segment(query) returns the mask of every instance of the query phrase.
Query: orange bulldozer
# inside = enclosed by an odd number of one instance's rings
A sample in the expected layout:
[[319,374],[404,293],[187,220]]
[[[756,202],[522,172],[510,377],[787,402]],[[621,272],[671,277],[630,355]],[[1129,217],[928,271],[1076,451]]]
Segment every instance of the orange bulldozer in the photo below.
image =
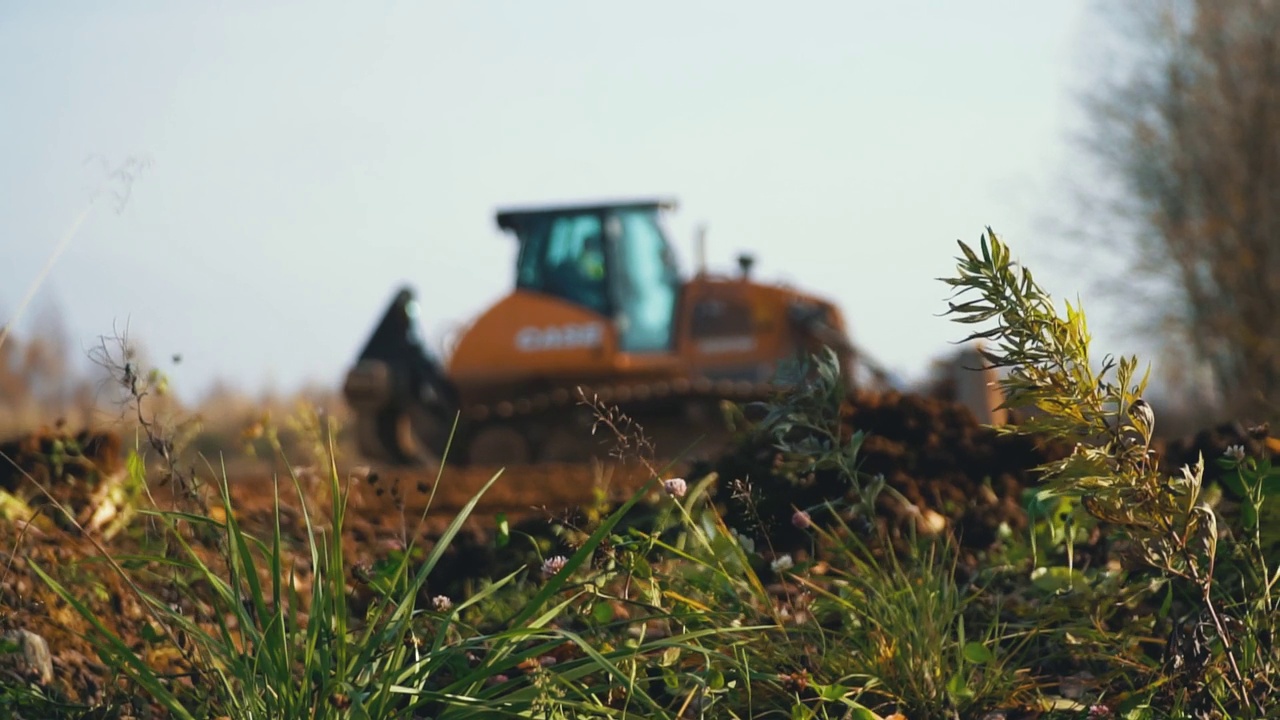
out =
[[[751,279],[752,257],[739,256],[737,274],[717,275],[707,272],[704,259],[690,278],[680,275],[662,215],[676,207],[674,199],[644,200],[498,209],[496,223],[519,243],[513,290],[470,322],[445,360],[433,356],[420,340],[416,326],[417,300],[409,288],[400,289],[345,379],[344,396],[354,412],[358,449],[369,460],[396,465],[423,465],[446,458],[449,465],[528,465],[584,462],[607,454],[606,439],[592,432],[597,412],[584,398],[615,408],[633,421],[655,445],[688,458],[712,452],[728,431],[722,403],[762,400],[778,390],[779,370],[787,363],[828,347],[838,355],[847,387],[869,372],[870,382],[884,382],[884,374],[855,349],[838,308],[820,297]],[[699,257],[706,251],[699,236]]]

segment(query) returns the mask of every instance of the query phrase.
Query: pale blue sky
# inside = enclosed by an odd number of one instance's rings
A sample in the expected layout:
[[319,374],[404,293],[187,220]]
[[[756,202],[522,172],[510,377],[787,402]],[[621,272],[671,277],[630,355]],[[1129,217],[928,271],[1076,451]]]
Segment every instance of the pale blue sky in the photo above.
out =
[[672,195],[683,201],[671,224],[685,269],[691,266],[693,228],[706,222],[711,264],[729,271],[741,249],[756,252],[758,277],[786,281],[834,298],[847,314],[857,343],[910,379],[964,330],[941,317],[957,238],[975,241],[988,223],[1060,294],[1085,292],[1077,270],[1046,262],[1053,237],[1037,223],[1060,208],[1055,181],[1069,166],[1068,137],[1085,44],[1086,3],[1078,1],[707,3],[648,2],[628,8],[596,2],[331,3],[304,3],[18,2],[0,0],[0,244],[0,322],[9,319],[101,176],[90,153],[118,162],[135,153],[153,161],[121,214],[97,205],[41,287],[33,308],[58,306],[79,349],[127,322],[153,359],[184,355],[171,375],[180,394],[192,398],[222,377],[255,391],[270,382],[283,391],[308,381],[337,385],[396,286],[407,281],[421,293],[425,333],[433,342],[509,289],[514,246],[492,223],[494,206],[603,196]]

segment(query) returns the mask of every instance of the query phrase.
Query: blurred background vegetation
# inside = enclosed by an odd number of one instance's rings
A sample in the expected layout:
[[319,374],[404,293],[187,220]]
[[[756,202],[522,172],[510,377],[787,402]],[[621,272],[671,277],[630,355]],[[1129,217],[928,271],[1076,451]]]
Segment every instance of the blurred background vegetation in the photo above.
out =
[[1280,401],[1280,169],[1280,2],[1269,0],[1128,0],[1103,5],[1097,75],[1079,100],[1089,122],[1078,143],[1078,184],[1070,237],[1079,240],[1072,262],[1092,279],[1091,295],[1126,310],[1120,317],[1128,331],[1150,343],[1166,394],[1199,424],[1212,417],[1271,419]]

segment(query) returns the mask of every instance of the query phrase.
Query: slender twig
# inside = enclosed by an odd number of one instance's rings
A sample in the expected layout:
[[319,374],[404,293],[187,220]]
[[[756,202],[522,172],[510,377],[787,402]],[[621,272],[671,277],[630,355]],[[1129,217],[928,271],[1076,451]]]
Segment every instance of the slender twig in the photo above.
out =
[[[3,574],[0,577],[0,587],[3,587],[9,575],[15,559],[17,551],[20,547],[28,531],[32,526],[37,518],[43,514],[43,508],[36,508],[32,517],[26,520],[20,533],[14,544],[13,551],[10,555]],[[0,456],[5,455],[0,452]]]

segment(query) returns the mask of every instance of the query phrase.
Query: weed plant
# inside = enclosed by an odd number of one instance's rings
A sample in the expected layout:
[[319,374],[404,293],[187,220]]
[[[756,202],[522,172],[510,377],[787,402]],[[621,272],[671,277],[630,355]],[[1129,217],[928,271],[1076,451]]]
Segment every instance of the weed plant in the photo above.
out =
[[[1240,500],[1237,512],[1225,515],[1203,483],[1204,460],[1166,473],[1151,448],[1156,412],[1143,396],[1149,373],[1138,376],[1136,357],[1105,357],[1096,365],[1089,351],[1090,338],[1083,309],[1068,303],[1062,317],[1028,270],[1011,261],[1009,249],[990,231],[975,250],[961,241],[957,276],[943,280],[956,289],[956,296],[977,295],[976,299],[950,304],[949,311],[961,324],[993,324],[965,338],[993,343],[983,354],[993,366],[1009,370],[1000,382],[1007,408],[1024,411],[1025,421],[999,431],[1037,434],[1074,443],[1074,452],[1059,462],[1046,465],[1037,501],[1064,500],[1070,505],[1061,518],[1068,531],[1084,522],[1104,523],[1122,556],[1157,574],[1143,589],[1164,594],[1152,625],[1167,628],[1163,657],[1144,672],[1150,690],[1138,695],[1177,714],[1186,713],[1201,717],[1261,717],[1275,704],[1274,683],[1277,656],[1269,641],[1276,622],[1274,559],[1259,520],[1275,481],[1270,464],[1237,454],[1217,460],[1236,471],[1232,484]],[[1117,647],[1133,646],[1122,630],[1114,640]]]

